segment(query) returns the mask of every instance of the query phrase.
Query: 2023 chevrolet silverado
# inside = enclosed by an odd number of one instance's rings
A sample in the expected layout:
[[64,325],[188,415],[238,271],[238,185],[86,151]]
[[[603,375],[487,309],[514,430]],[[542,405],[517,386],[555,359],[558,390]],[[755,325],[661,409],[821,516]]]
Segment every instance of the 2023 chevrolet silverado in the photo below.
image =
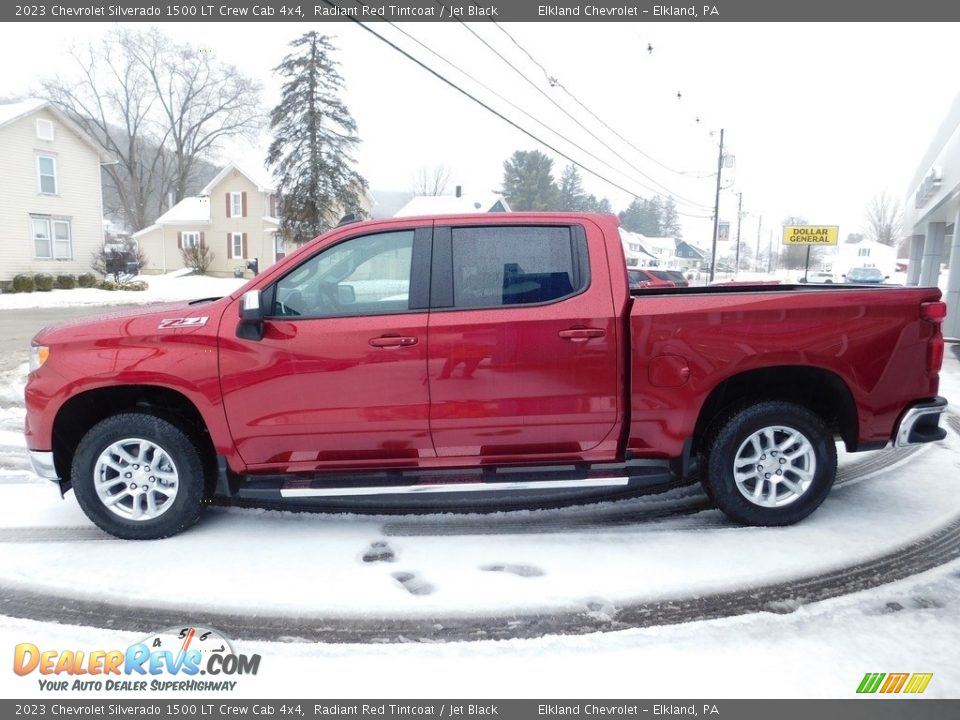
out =
[[208,501],[379,508],[478,509],[491,498],[543,503],[636,493],[637,489],[698,476],[715,503],[733,519],[747,524],[784,525],[803,519],[825,499],[836,476],[836,437],[851,451],[934,441],[945,436],[938,419],[947,401],[937,396],[945,307],[936,288],[745,286],[630,290],[616,218],[607,214],[508,214],[381,220],[338,227],[273,266],[230,297],[159,306],[45,328],[32,341],[32,368],[26,389],[28,447],[37,473],[73,490],[84,511],[100,528],[123,538],[159,538],[191,526]]

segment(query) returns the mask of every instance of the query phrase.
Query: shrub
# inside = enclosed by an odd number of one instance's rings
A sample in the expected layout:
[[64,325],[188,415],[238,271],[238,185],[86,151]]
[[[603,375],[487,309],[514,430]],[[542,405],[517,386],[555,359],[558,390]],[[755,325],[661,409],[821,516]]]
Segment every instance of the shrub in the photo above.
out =
[[34,275],[34,282],[36,290],[44,292],[51,291],[54,285],[54,280],[53,276],[45,273],[38,273]]
[[120,284],[117,288],[118,290],[127,291],[144,291],[148,289],[148,284],[143,281],[131,281],[133,282],[124,283]]
[[197,274],[202,275],[206,273],[213,261],[215,254],[205,245],[201,245],[193,247],[182,248],[180,252],[185,267],[193,269]]
[[67,274],[58,274],[56,278],[56,287],[59,289],[73,289],[76,287],[77,281],[73,275]]
[[77,284],[82,288],[94,288],[97,284],[97,278],[93,274],[89,273],[84,273],[79,275],[77,279]]
[[12,286],[14,292],[33,292],[35,288],[34,276],[19,274],[14,277]]
[[99,281],[96,285],[97,288],[102,290],[113,291],[117,290],[121,286],[116,283],[112,281],[106,280],[102,280],[104,281]]

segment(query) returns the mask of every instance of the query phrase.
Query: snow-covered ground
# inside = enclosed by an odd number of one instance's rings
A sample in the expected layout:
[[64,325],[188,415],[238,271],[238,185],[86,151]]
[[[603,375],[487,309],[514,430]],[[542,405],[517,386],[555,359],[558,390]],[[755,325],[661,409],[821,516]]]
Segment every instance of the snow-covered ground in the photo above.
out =
[[47,292],[17,293],[0,293],[0,311],[33,308],[51,308],[69,306],[86,306],[132,304],[140,304],[210,297],[220,297],[230,294],[247,283],[247,279],[221,278],[204,276],[188,275],[189,271],[180,270],[166,275],[143,275],[134,279],[148,283],[148,289],[144,291],[110,291],[93,288],[77,288],[70,290],[54,290]]
[[[287,612],[306,618],[408,618],[477,617],[615,607],[643,600],[696,596],[814,574],[888,553],[960,516],[960,437],[954,433],[899,463],[839,486],[811,519],[788,529],[752,529],[733,526],[716,511],[633,523],[605,522],[650,499],[562,510],[491,515],[390,517],[300,514],[213,508],[197,527],[178,537],[151,543],[120,542],[98,533],[80,512],[72,495],[61,501],[54,487],[32,475],[24,453],[22,392],[27,368],[20,364],[0,377],[0,592],[30,589],[130,606],[177,609],[188,625],[195,610],[230,610],[249,616]],[[260,674],[240,681],[234,696],[250,697],[674,697],[852,697],[865,672],[934,672],[926,697],[960,697],[960,560],[919,575],[832,600],[772,612],[653,628],[522,640],[381,645],[237,641],[237,651],[263,655]],[[112,649],[142,639],[140,634],[0,617],[0,648],[29,641],[45,649]],[[947,353],[940,391],[955,403],[960,396],[960,360],[950,347]],[[1,697],[40,697],[36,675],[22,678],[7,674],[0,688]],[[363,556],[382,547],[383,542],[394,557],[368,563]],[[849,470],[864,456],[843,456],[842,465]],[[186,296],[229,293],[199,288]]]

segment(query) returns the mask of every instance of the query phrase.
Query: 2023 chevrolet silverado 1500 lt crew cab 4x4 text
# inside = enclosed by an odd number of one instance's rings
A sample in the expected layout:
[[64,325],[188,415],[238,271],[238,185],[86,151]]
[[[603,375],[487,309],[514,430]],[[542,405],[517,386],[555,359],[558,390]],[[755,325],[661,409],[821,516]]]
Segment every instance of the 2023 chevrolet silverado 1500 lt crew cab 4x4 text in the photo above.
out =
[[622,495],[699,476],[715,504],[740,523],[781,526],[803,519],[825,499],[836,474],[836,437],[852,451],[941,440],[938,374],[944,350],[940,326],[945,310],[938,289],[795,285],[630,289],[616,218],[610,215],[513,213],[372,221],[337,227],[281,261],[228,298],[165,305],[46,328],[35,337],[26,392],[28,445],[37,473],[73,490],[84,511],[100,528],[123,538],[158,538],[182,531],[197,519],[205,502],[361,508],[482,509],[493,503],[551,504]]

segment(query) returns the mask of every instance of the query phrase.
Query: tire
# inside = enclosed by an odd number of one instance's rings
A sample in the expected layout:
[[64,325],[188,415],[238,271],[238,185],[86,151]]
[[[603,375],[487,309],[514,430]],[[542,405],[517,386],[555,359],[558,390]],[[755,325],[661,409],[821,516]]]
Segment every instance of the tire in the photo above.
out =
[[200,516],[204,491],[204,471],[199,451],[185,433],[169,421],[148,414],[130,413],[107,418],[90,429],[80,442],[72,462],[71,479],[74,492],[83,511],[102,530],[121,539],[158,539],[174,535],[193,525]]
[[725,514],[739,523],[756,526],[783,526],[796,523],[811,514],[825,499],[835,481],[837,464],[836,448],[831,432],[820,418],[802,406],[782,401],[761,401],[731,412],[714,425],[705,445],[705,453],[701,460],[704,473],[701,480],[708,495]]

